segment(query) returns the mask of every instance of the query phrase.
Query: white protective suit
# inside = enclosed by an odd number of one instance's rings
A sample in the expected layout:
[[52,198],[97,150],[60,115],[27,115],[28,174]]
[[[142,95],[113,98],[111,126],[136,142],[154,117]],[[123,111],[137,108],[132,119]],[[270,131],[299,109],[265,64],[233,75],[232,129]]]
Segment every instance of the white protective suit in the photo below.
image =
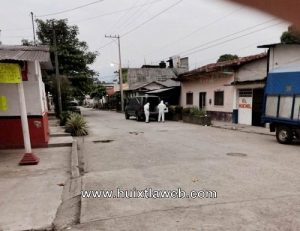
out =
[[150,112],[149,111],[150,103],[149,102],[145,104],[144,107],[145,121],[147,124],[149,122],[149,118]]
[[165,117],[164,114],[167,108],[163,101],[162,100],[158,106],[157,105],[159,113],[158,120],[158,122],[162,121],[163,122],[165,121]]

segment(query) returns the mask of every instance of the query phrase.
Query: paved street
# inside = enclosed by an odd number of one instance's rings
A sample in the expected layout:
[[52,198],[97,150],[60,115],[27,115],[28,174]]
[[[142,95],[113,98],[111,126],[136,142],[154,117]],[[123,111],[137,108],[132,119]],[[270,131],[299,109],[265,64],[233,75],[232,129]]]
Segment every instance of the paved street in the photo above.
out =
[[84,151],[85,171],[83,178],[83,190],[90,190],[143,189],[148,188],[174,190],[180,188],[188,192],[192,190],[215,190],[218,198],[196,199],[126,199],[82,198],[80,224],[71,230],[300,230],[300,167],[300,144],[282,145],[277,143],[274,136],[256,134],[188,124],[180,122],[152,123],[137,122],[134,118],[125,121],[124,115],[116,112],[98,111],[91,109],[84,109],[84,114],[89,123],[90,135],[84,138],[84,144],[80,151]]

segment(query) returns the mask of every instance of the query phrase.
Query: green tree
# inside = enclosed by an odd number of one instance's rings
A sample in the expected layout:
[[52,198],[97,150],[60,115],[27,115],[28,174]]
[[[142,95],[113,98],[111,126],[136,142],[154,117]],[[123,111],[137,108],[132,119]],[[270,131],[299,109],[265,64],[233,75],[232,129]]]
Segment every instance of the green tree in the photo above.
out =
[[230,54],[225,54],[221,55],[217,61],[217,62],[221,62],[231,60],[237,59],[240,58],[236,55]]
[[296,27],[292,25],[288,27],[288,31],[283,32],[280,39],[281,39],[281,43],[288,44],[300,44],[300,31],[296,29]]
[[32,41],[27,40],[29,39],[22,39],[21,42],[23,46],[33,46],[34,44],[34,42]]
[[105,96],[106,92],[106,88],[103,85],[99,84],[97,85],[93,85],[90,95],[91,98],[95,98],[100,99],[104,96]]
[[[98,52],[89,52],[87,43],[78,39],[79,30],[76,25],[68,25],[68,21],[65,19],[59,20],[53,19],[44,21],[37,18],[37,29],[38,43],[44,45],[50,45],[51,57],[53,65],[55,64],[54,59],[54,46],[53,48],[54,41],[53,30],[55,30],[60,75],[66,76],[70,82],[70,89],[67,91],[72,93],[70,94],[79,100],[84,98],[84,95],[89,93],[93,84],[93,78],[97,73],[88,67],[95,61]],[[49,79],[49,76],[54,76],[55,70],[47,72],[48,77],[45,77],[45,80]],[[56,91],[51,93],[56,94]],[[47,81],[45,81],[46,85]]]

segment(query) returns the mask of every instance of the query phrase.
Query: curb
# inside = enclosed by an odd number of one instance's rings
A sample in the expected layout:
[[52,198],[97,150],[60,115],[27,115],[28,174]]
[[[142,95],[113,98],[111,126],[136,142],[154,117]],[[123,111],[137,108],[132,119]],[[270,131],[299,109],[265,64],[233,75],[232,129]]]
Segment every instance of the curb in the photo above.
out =
[[211,125],[211,127],[222,129],[228,130],[241,132],[245,133],[249,133],[261,135],[269,136],[273,136],[275,135],[271,133],[267,134],[262,132],[249,131],[238,129],[229,128],[216,125]]
[[78,156],[77,145],[78,147],[77,143],[77,140],[73,140],[72,144],[71,159],[71,177],[72,179],[80,177],[79,168]]

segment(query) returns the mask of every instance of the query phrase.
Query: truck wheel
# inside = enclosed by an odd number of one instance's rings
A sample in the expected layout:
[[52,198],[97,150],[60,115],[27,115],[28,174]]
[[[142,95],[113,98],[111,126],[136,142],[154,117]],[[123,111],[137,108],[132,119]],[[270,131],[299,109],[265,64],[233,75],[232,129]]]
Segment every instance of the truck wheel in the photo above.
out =
[[128,120],[130,116],[129,115],[126,111],[125,114],[125,119],[127,119]]
[[141,121],[141,118],[137,112],[136,114],[136,119],[137,121]]
[[283,126],[281,126],[276,129],[276,137],[278,142],[282,144],[289,144],[291,143],[293,138],[292,131],[289,127]]

